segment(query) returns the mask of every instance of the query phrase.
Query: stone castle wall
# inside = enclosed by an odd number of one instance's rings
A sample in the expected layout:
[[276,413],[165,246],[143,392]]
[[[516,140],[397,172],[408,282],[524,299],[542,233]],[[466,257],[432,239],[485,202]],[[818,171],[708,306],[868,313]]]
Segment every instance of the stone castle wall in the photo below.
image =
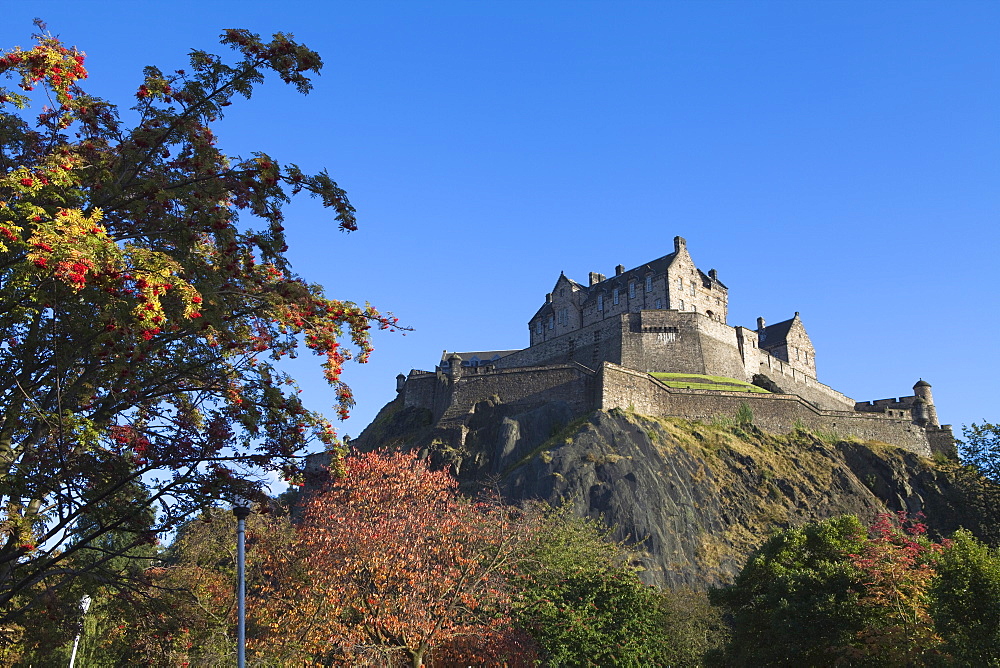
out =
[[756,332],[743,328],[734,328],[698,313],[669,310],[644,310],[614,316],[540,343],[502,358],[496,363],[498,368],[537,366],[575,362],[595,370],[604,360],[640,371],[691,373],[725,376],[751,382],[756,374],[764,374],[789,394],[796,394],[824,409],[854,410],[855,401],[825,385],[793,364],[776,357],[758,347]]
[[529,368],[464,370],[458,379],[446,374],[412,371],[401,390],[405,406],[419,406],[432,410],[435,421],[442,430],[459,434],[464,433],[464,424],[482,401],[499,401],[514,412],[525,411],[555,401],[567,402],[575,414],[584,414],[593,410],[625,409],[652,416],[668,416],[707,421],[724,416],[733,417],[742,403],[748,404],[758,428],[776,433],[786,433],[800,425],[810,430],[885,442],[925,456],[938,452],[951,453],[954,447],[950,428],[923,429],[905,418],[887,414],[822,409],[796,395],[670,388],[645,373],[605,362],[595,371],[574,363]]
[[516,412],[528,410],[554,401],[566,402],[575,413],[589,412],[595,405],[595,372],[580,365],[572,363],[531,368],[497,369],[475,368],[462,368],[459,377],[439,372],[411,371],[401,390],[405,407],[417,407],[429,409],[435,422],[460,420],[472,413],[478,401],[493,400],[510,407]]
[[669,388],[647,374],[611,364],[605,364],[600,372],[599,408],[606,410],[614,408],[629,409],[641,414],[670,416],[705,421],[722,416],[734,416],[742,403],[746,403],[753,413],[755,425],[766,431],[785,434],[800,424],[808,429],[885,442],[929,457],[932,453],[932,442],[927,431],[904,418],[897,418],[879,413],[856,413],[852,411],[823,410],[795,395]]

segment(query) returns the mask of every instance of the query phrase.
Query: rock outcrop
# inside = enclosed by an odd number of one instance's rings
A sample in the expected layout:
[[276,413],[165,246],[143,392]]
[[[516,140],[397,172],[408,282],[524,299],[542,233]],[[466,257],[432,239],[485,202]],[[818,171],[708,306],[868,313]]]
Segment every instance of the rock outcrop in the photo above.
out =
[[427,411],[404,409],[399,401],[390,403],[352,445],[363,450],[385,447],[424,450],[437,465],[450,466],[470,492],[483,483],[497,487],[511,503],[532,498],[571,504],[578,514],[599,517],[615,528],[616,536],[634,545],[649,584],[705,586],[727,582],[737,573],[748,555],[776,529],[850,513],[869,519],[879,512],[923,513],[932,531],[945,536],[962,525],[976,532],[978,518],[966,505],[963,493],[954,476],[955,464],[927,459],[890,445],[798,431],[780,436],[759,431],[744,414],[742,424],[724,417],[710,424],[670,418],[653,418],[618,409],[579,417],[558,401],[518,414],[501,403],[489,400],[478,403],[466,421],[465,437],[458,443],[436,430]]

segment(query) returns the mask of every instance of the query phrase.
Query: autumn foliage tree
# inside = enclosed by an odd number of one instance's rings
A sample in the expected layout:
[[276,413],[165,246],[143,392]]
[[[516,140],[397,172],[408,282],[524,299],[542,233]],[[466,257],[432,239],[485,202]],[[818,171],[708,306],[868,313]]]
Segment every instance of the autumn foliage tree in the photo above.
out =
[[890,666],[935,665],[1000,665],[1000,580],[1000,555],[962,530],[953,539],[936,542],[927,538],[922,522],[884,513],[868,528],[851,515],[780,532],[767,542],[748,562],[731,587],[714,590],[711,597],[733,617],[733,636],[720,662],[726,665],[867,665]]
[[[225,30],[221,42],[236,54],[232,61],[201,51],[191,52],[189,69],[166,72],[147,66],[129,113],[84,91],[85,55],[43,32],[30,50],[14,49],[0,56],[0,75],[13,80],[13,88],[0,88],[0,401],[0,628],[9,629],[29,609],[74,583],[99,582],[127,588],[130,575],[143,570],[124,557],[143,558],[143,547],[205,506],[234,493],[260,499],[260,480],[268,470],[295,479],[301,450],[314,440],[335,448],[335,433],[326,418],[301,404],[293,380],[274,365],[303,344],[321,357],[326,379],[336,388],[338,413],[345,416],[353,398],[339,377],[346,358],[365,361],[371,351],[369,329],[394,327],[395,321],[369,307],[328,298],[320,287],[296,277],[286,257],[282,207],[300,191],[321,199],[339,230],[355,230],[354,208],[326,172],[310,175],[269,155],[227,156],[217,145],[211,126],[237,98],[248,98],[269,71],[304,94],[322,65],[319,55],[280,33],[268,42],[244,30]],[[29,123],[32,104],[47,102]]]
[[367,454],[346,459],[346,475],[331,481],[327,489],[307,500],[294,544],[290,548],[262,556],[266,583],[252,599],[251,650],[290,664],[302,662],[421,666],[432,657],[434,665],[532,665],[533,648],[529,638],[515,631],[507,614],[511,600],[509,575],[530,532],[518,518],[517,511],[492,502],[476,502],[459,497],[456,480],[445,471],[433,471],[414,454]]

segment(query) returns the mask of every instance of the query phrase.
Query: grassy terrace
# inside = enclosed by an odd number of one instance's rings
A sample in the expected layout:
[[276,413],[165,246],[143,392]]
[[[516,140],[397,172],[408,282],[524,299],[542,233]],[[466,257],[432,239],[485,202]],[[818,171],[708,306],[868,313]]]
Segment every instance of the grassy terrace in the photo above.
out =
[[676,388],[719,390],[759,393],[767,393],[767,391],[744,381],[726,377],[697,374],[690,374],[655,372],[649,374],[669,387]]

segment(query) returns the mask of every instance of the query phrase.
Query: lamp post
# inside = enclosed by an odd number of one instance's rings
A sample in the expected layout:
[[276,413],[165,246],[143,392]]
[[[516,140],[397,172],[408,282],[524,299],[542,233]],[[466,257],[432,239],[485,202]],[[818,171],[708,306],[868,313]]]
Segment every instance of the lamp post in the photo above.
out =
[[245,668],[245,539],[245,521],[251,512],[249,499],[238,498],[234,500],[232,509],[237,521],[237,591],[238,615],[237,638],[237,662],[238,668]]
[[74,668],[78,648],[83,628],[83,616],[85,616],[91,604],[91,599],[89,595],[85,595],[81,598],[80,607],[82,612],[81,616],[80,627],[75,637],[70,661],[69,668]]

